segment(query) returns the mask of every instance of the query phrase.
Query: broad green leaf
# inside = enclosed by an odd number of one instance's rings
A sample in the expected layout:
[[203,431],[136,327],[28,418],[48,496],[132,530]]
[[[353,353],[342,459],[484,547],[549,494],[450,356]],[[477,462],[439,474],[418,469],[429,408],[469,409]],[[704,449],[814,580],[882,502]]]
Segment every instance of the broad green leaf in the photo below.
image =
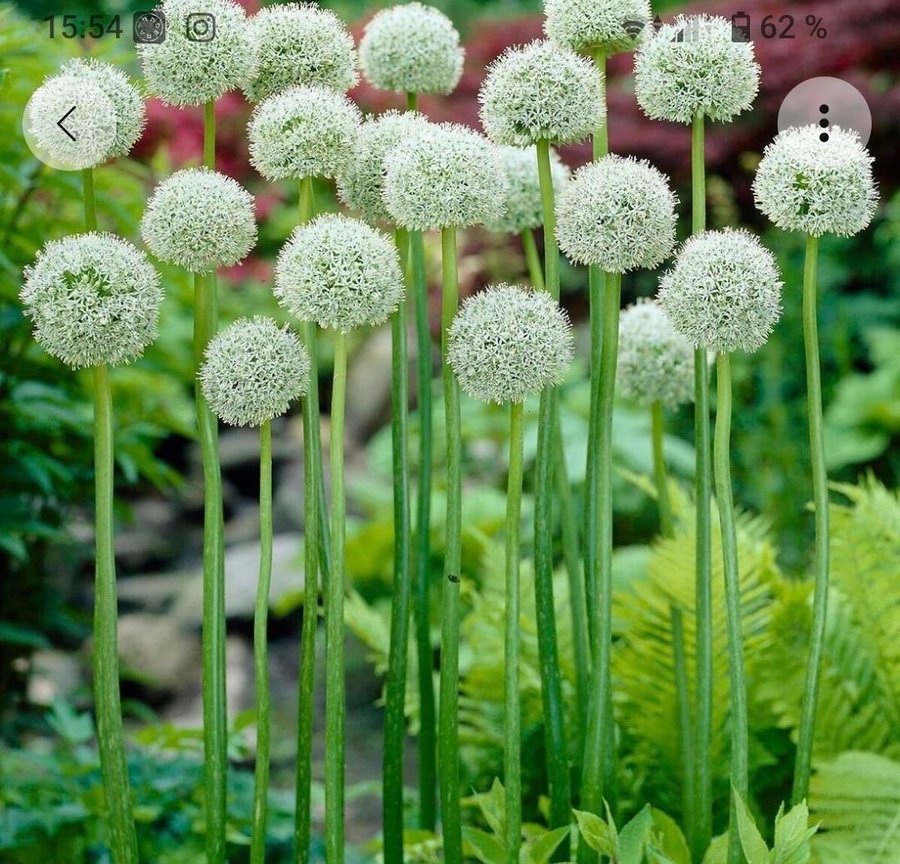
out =
[[768,864],[770,857],[768,848],[756,826],[755,822],[742,797],[732,784],[732,794],[735,801],[737,817],[737,824],[742,848],[748,864]]
[[476,795],[476,799],[483,816],[493,832],[498,837],[505,837],[505,789],[499,779],[495,777],[489,792]]
[[808,821],[809,813],[805,801],[791,809],[787,814],[783,814],[784,804],[780,809],[775,821],[774,844],[774,864],[808,864],[811,856],[810,838],[818,831],[816,826],[809,828]]
[[617,858],[618,864],[642,864],[646,847],[653,826],[652,811],[649,803],[630,821],[620,831],[618,841],[618,853]]
[[682,830],[672,817],[660,810],[652,807],[653,835],[657,851],[662,853],[675,864],[693,864],[687,842]]
[[613,856],[617,854],[617,837],[613,828],[597,815],[578,810],[573,810],[581,835],[589,847],[598,853]]
[[503,845],[493,836],[479,829],[466,826],[462,828],[463,841],[471,848],[471,854],[484,864],[505,864],[505,850]]
[[728,831],[723,834],[714,837],[703,858],[702,864],[727,864],[728,852]]
[[556,829],[549,831],[533,844],[528,851],[526,860],[532,864],[547,864],[555,851],[563,841],[569,836],[571,831],[570,826],[563,826]]

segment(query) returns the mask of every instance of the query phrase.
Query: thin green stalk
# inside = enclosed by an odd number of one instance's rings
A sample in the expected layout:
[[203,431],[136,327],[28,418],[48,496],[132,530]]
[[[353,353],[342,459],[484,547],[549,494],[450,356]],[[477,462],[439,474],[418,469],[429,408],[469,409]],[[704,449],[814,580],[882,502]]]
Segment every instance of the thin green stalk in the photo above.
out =
[[462,864],[462,854],[459,770],[458,711],[460,602],[461,534],[461,439],[459,389],[448,360],[449,329],[458,307],[458,283],[456,227],[446,227],[441,232],[443,289],[442,304],[442,369],[447,445],[447,492],[444,567],[442,586],[442,614],[438,754],[441,814],[445,863]]
[[522,244],[529,275],[533,288],[537,291],[545,291],[546,287],[544,279],[543,269],[535,237],[534,230],[525,228],[521,233]]
[[270,691],[268,661],[268,612],[272,567],[273,522],[272,515],[272,440],[271,421],[265,421],[260,428],[260,477],[259,510],[260,562],[254,617],[254,653],[257,733],[257,747],[255,767],[254,798],[250,858],[251,864],[265,864],[266,854],[267,808],[270,766]]
[[93,668],[97,735],[105,800],[110,830],[109,843],[115,864],[138,864],[136,831],[133,819],[120,696],[117,629],[117,603],[113,516],[114,475],[112,400],[107,367],[101,364],[93,369],[94,392],[95,504],[96,547]]
[[673,656],[677,697],[679,728],[679,741],[680,745],[683,777],[682,798],[682,808],[685,823],[689,826],[694,825],[692,796],[694,788],[692,777],[694,769],[693,737],[688,679],[684,640],[683,614],[680,608],[673,605],[670,610],[673,648]]
[[510,435],[506,519],[506,593],[504,685],[505,689],[504,762],[504,775],[506,802],[506,864],[519,864],[522,826],[521,731],[519,688],[520,557],[519,540],[523,475],[523,407],[521,401],[510,404]]
[[96,231],[97,227],[96,204],[94,189],[94,181],[93,168],[88,167],[82,170],[83,201],[85,221],[85,226],[87,231]]
[[816,304],[817,278],[818,238],[810,235],[807,238],[803,290],[804,343],[807,378],[809,429],[815,508],[815,584],[812,625],[794,777],[792,799],[796,805],[807,797],[812,757],[820,673],[824,645],[829,575],[829,534],[828,481],[825,460],[821,382]]
[[[403,864],[403,765],[405,730],[405,704],[410,615],[411,571],[408,430],[408,373],[406,305],[403,301],[391,319],[392,351],[392,422],[394,525],[394,558],[389,657],[386,681],[383,768],[383,817],[384,859],[387,864]],[[405,270],[409,243],[408,231],[396,229],[396,242]]]
[[215,170],[216,166],[216,126],[215,105],[215,101],[210,101],[204,104],[204,119],[203,156],[203,163],[205,167]]
[[344,864],[345,715],[344,627],[345,563],[344,559],[346,511],[344,485],[344,429],[347,368],[347,336],[339,331],[335,331],[330,443],[332,568],[326,581],[326,617],[325,782],[325,843],[327,864]]
[[664,420],[662,403],[657,400],[651,406],[651,418],[654,476],[656,489],[661,535],[666,538],[674,536],[672,512],[664,450]]
[[418,111],[418,94],[415,92],[406,92],[406,111]]
[[[732,737],[731,752],[731,783],[745,801],[748,796],[748,726],[746,685],[744,667],[740,588],[736,529],[730,467],[730,439],[732,408],[732,391],[730,358],[728,354],[719,354],[716,361],[717,391],[714,451],[714,474],[721,529],[730,679],[730,704]],[[728,864],[742,864],[743,860],[736,816],[735,799],[731,795]]]

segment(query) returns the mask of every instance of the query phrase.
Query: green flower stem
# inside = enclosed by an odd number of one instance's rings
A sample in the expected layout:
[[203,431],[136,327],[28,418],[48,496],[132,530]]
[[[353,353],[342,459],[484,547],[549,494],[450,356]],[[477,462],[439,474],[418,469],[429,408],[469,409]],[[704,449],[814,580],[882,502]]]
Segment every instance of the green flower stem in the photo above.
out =
[[458,307],[457,240],[456,227],[446,227],[441,232],[443,289],[442,304],[442,369],[447,445],[447,490],[444,569],[442,584],[442,614],[438,754],[444,857],[446,864],[462,864],[461,818],[459,795],[459,760],[458,715],[460,599],[461,542],[461,441],[459,389],[448,360],[449,330]]
[[519,693],[519,668],[520,656],[519,633],[520,611],[520,559],[519,538],[523,474],[523,403],[515,402],[510,404],[510,440],[506,519],[506,587],[505,644],[504,680],[505,694],[505,720],[504,775],[506,802],[506,864],[518,864],[521,845],[522,818],[521,743],[521,728]]
[[[711,497],[712,472],[711,463],[710,405],[708,357],[705,349],[697,349],[694,356],[695,374],[695,437],[696,459],[695,477],[696,537],[696,702],[694,714],[695,741],[694,800],[693,813],[695,821],[694,831],[689,832],[693,856],[699,860],[710,844],[712,833],[712,778],[709,757],[712,731],[712,691],[713,669],[712,638]],[[706,224],[706,199],[704,137],[705,121],[701,114],[694,119],[692,131],[692,234],[703,232]]]
[[521,233],[521,237],[528,273],[534,289],[537,291],[545,291],[546,287],[544,279],[543,268],[533,230],[525,228]]
[[210,101],[204,104],[204,113],[203,162],[204,166],[212,170],[216,169],[216,160],[215,156],[216,146],[216,126],[215,105],[215,101]]
[[112,402],[107,366],[101,365],[93,368],[94,395],[95,495],[96,552],[93,668],[97,734],[106,807],[108,813],[112,859],[117,864],[138,864],[136,831],[133,819],[120,697],[117,630],[117,601],[113,519],[114,473]]
[[260,428],[260,482],[259,503],[260,563],[254,617],[254,644],[257,742],[250,860],[252,864],[265,864],[266,855],[267,801],[268,797],[270,762],[270,694],[267,639],[269,598],[272,568],[273,523],[272,516],[272,440],[271,421],[266,421]]
[[668,538],[674,534],[672,512],[664,450],[664,418],[662,405],[657,399],[651,406],[651,418],[654,476],[657,496],[661,536]]
[[82,169],[83,203],[84,207],[85,225],[87,231],[96,231],[97,227],[96,205],[94,189],[94,179],[93,168],[89,168]]
[[[718,354],[716,364],[717,379],[714,454],[714,474],[721,529],[730,679],[730,703],[732,738],[731,753],[731,783],[745,801],[748,796],[748,731],[747,698],[744,668],[740,588],[736,530],[730,468],[730,438],[732,407],[731,360],[728,354]],[[736,816],[735,799],[731,796],[728,864],[741,864],[743,860]]]
[[[555,388],[547,388],[540,395],[535,476],[535,608],[539,651],[543,714],[550,803],[549,825],[552,829],[569,823],[571,815],[571,786],[569,766],[569,744],[566,734],[556,628],[556,612],[553,593],[553,497],[554,441],[560,437]],[[559,300],[559,251],[556,240],[554,199],[549,142],[541,139],[536,145],[544,224],[545,290],[555,299]],[[568,479],[564,477],[566,489],[570,489]]]
[[829,575],[829,535],[828,480],[826,470],[816,304],[817,278],[818,238],[810,235],[806,238],[806,251],[803,288],[804,345],[807,376],[809,427],[815,506],[815,586],[809,656],[807,667],[792,794],[793,803],[798,804],[807,797],[811,765],[820,674],[824,643]]
[[695,758],[693,752],[693,730],[691,716],[690,699],[685,652],[683,618],[682,610],[674,605],[670,608],[674,667],[678,710],[679,732],[683,778],[682,797],[682,808],[686,824],[690,826],[694,824],[692,809],[693,805],[692,797],[694,786],[692,779]]
[[334,337],[334,362],[331,412],[330,457],[331,481],[331,570],[326,581],[326,683],[325,716],[326,742],[325,769],[325,844],[327,864],[344,864],[345,713],[344,626],[345,564],[344,558],[346,511],[344,485],[344,429],[347,368],[347,335],[337,330]]

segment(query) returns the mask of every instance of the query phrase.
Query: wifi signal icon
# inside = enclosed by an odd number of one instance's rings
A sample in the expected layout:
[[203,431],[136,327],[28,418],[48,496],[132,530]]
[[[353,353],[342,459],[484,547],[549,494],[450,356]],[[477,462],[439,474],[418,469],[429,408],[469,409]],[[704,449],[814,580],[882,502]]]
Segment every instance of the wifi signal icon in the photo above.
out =
[[646,21],[642,19],[627,19],[623,21],[623,28],[630,38],[634,40],[638,37],[646,25]]

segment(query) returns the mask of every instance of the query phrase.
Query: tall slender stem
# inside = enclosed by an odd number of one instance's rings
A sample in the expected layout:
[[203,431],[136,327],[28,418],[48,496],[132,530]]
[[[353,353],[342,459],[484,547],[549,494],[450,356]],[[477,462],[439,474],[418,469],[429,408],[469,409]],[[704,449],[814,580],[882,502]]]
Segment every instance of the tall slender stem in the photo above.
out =
[[[730,464],[730,438],[732,407],[732,391],[730,358],[728,354],[719,354],[716,361],[717,383],[716,415],[714,449],[714,465],[715,485],[721,530],[730,680],[730,703],[732,738],[731,753],[731,783],[745,801],[748,794],[748,732],[747,699],[744,666],[739,569]],[[728,864],[739,864],[743,861],[736,817],[735,800],[731,797]]]
[[545,291],[546,287],[544,279],[543,269],[533,229],[526,228],[521,233],[521,237],[525,258],[530,280],[535,291]]
[[654,477],[657,495],[657,500],[660,524],[660,533],[667,538],[673,536],[673,529],[672,512],[664,450],[664,420],[662,404],[657,399],[651,406],[651,419]]
[[521,401],[510,404],[510,433],[506,520],[506,586],[504,683],[505,691],[505,719],[504,776],[506,800],[506,864],[519,864],[522,824],[521,740],[519,686],[520,559],[519,539],[523,474],[523,407]]
[[120,695],[117,629],[117,601],[113,519],[114,475],[112,401],[107,366],[101,365],[93,368],[94,394],[94,422],[96,561],[95,576],[93,672],[98,744],[110,830],[110,846],[115,864],[138,864],[137,841],[132,811]]
[[210,101],[204,104],[204,119],[203,156],[203,165],[213,171],[216,167],[216,126],[215,105],[215,101]]
[[459,761],[458,716],[460,598],[461,540],[461,439],[459,389],[448,360],[449,330],[458,307],[458,284],[456,227],[443,228],[441,235],[443,287],[442,308],[442,367],[447,453],[447,491],[444,570],[442,584],[442,615],[438,755],[444,859],[447,864],[462,864],[461,818],[459,795]]
[[692,776],[694,770],[693,735],[684,639],[683,614],[679,607],[671,605],[671,621],[673,653],[678,713],[678,727],[681,756],[683,781],[682,794],[682,806],[684,821],[689,827],[694,825],[692,796],[694,787]]
[[272,438],[271,421],[265,421],[260,428],[260,481],[259,504],[260,559],[253,629],[256,702],[257,744],[250,860],[252,864],[265,864],[266,856],[267,806],[270,766],[270,693],[268,659],[268,612],[272,567],[273,522],[272,517]]
[[93,168],[89,167],[82,170],[83,204],[84,208],[85,226],[87,231],[95,231],[97,227],[96,203],[94,189],[94,179]]
[[805,357],[807,376],[809,431],[815,507],[815,582],[812,626],[807,666],[792,795],[793,802],[797,804],[807,797],[813,748],[817,704],[827,613],[827,597],[829,577],[829,534],[828,481],[825,460],[821,379],[819,353],[816,303],[817,279],[818,238],[811,235],[806,238],[806,251],[803,288],[803,316]]

